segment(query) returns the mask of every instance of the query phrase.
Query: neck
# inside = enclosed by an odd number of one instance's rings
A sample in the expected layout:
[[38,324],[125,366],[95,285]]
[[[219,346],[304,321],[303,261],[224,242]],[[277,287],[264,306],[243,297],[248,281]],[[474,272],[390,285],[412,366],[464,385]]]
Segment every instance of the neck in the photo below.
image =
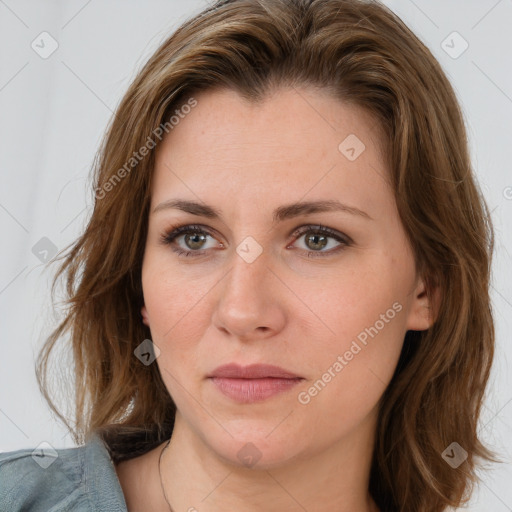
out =
[[221,457],[208,446],[192,431],[179,413],[177,413],[173,435],[161,461],[164,490],[173,510],[186,510],[192,512],[218,512],[228,510],[283,512],[301,510],[321,510],[325,512],[379,512],[368,492],[369,477],[375,426],[375,414],[368,416],[364,422],[353,430],[354,434],[348,438],[340,439],[335,446],[330,445],[314,454],[302,454],[286,462],[259,468],[248,468]]

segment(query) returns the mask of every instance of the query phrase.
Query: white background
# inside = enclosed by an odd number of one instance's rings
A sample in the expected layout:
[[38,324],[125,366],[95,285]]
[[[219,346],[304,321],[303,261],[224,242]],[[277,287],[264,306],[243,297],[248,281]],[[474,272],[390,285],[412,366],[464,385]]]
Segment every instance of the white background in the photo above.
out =
[[[139,68],[177,25],[206,6],[206,0],[153,0],[149,1],[107,0],[0,0],[0,231],[1,235],[0,268],[0,452],[36,446],[44,440],[57,447],[73,446],[71,439],[50,414],[37,388],[34,372],[34,356],[56,321],[50,307],[50,284],[55,265],[46,270],[31,248],[45,236],[60,250],[73,241],[85,226],[93,196],[88,188],[91,163],[110,116]],[[385,2],[412,28],[439,60],[457,92],[466,117],[473,160],[482,190],[492,211],[497,236],[492,291],[497,333],[497,352],[489,396],[485,404],[481,428],[482,436],[507,462],[488,468],[473,496],[469,511],[512,512],[512,388],[511,384],[512,266],[511,220],[512,216],[512,65],[512,0],[396,0]],[[40,57],[30,45],[44,31],[48,31],[60,46],[47,60]],[[464,43],[457,35],[446,38],[456,30],[470,46],[456,59],[443,50],[443,40],[460,52]]]

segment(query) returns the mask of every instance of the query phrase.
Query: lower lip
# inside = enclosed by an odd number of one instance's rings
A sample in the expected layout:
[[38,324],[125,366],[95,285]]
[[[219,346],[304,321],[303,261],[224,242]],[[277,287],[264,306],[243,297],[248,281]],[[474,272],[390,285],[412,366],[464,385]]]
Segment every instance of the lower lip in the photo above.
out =
[[282,392],[289,390],[303,380],[302,378],[289,379],[279,378],[262,378],[252,379],[212,377],[210,379],[223,394],[241,403],[250,403],[264,400]]

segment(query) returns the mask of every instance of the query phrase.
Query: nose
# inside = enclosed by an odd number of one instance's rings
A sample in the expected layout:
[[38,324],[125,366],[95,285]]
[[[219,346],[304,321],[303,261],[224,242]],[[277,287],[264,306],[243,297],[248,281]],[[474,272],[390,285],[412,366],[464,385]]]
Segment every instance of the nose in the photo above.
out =
[[231,269],[221,282],[218,291],[218,298],[212,320],[216,328],[233,337],[244,340],[261,339],[273,336],[283,329],[286,321],[285,302],[285,287],[268,264],[268,260],[264,252],[255,260],[249,263],[237,254],[233,254],[233,263]]

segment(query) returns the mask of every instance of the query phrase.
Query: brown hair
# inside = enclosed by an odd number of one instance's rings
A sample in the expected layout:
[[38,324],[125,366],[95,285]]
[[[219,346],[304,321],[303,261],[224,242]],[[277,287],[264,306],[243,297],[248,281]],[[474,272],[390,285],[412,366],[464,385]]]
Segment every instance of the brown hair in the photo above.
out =
[[[147,230],[154,151],[135,162],[132,157],[167,122],[178,106],[195,92],[224,86],[257,103],[276,87],[309,85],[326,89],[339,99],[367,109],[381,124],[387,137],[388,168],[400,216],[414,252],[418,270],[427,282],[429,297],[436,285],[443,292],[436,321],[428,331],[408,331],[393,379],[382,397],[369,490],[382,511],[440,512],[450,505],[456,507],[468,499],[476,479],[476,457],[496,461],[477,436],[477,424],[494,354],[494,331],[489,294],[493,233],[488,210],[472,174],[463,119],[453,90],[432,54],[395,14],[379,3],[353,0],[223,0],[184,23],[160,47],[135,78],[112,119],[94,165],[95,206],[85,231],[69,249],[52,285],[52,298],[57,280],[65,274],[67,315],[47,340],[39,356],[37,370],[39,384],[52,409],[67,425],[78,443],[101,431],[116,462],[144,453],[170,437],[176,408],[164,385],[157,364],[145,366],[134,355],[134,349],[151,334],[140,318],[142,302],[141,267]],[[49,356],[57,342],[67,332],[74,362],[75,424],[71,425],[48,397]],[[467,451],[467,460],[455,470],[440,455],[454,440]]]

